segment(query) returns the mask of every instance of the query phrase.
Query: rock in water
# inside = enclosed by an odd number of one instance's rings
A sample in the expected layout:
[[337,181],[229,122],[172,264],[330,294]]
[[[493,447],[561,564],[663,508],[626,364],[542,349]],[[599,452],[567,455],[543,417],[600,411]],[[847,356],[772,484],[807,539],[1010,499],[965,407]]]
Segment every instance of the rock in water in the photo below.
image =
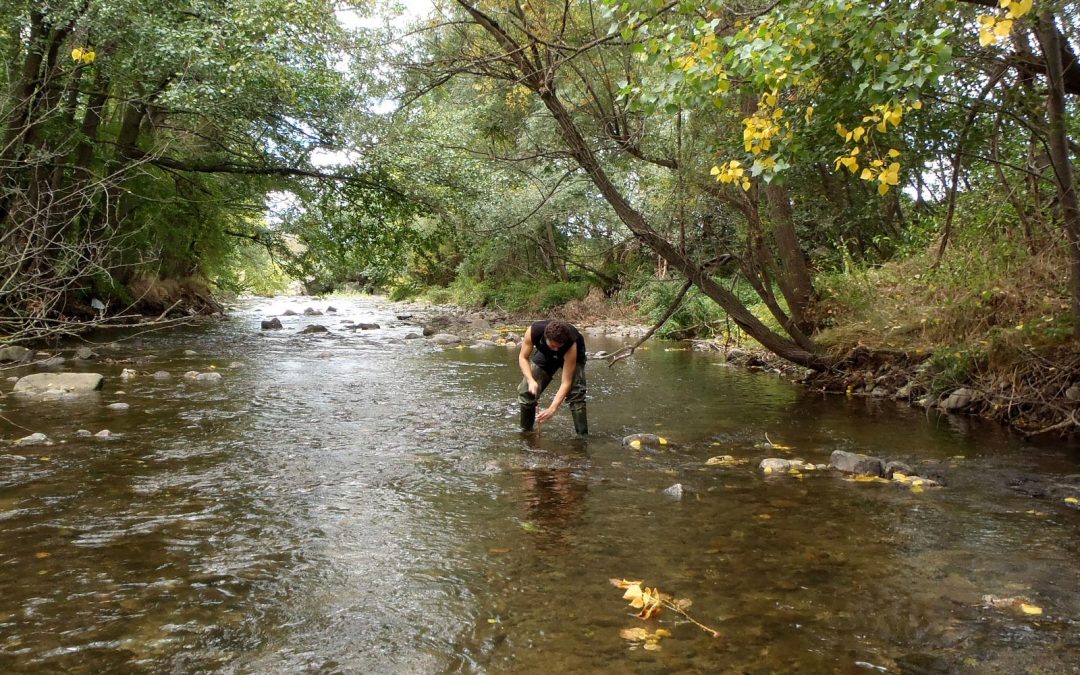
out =
[[792,467],[791,461],[780,458],[767,458],[762,460],[759,465],[759,469],[766,473],[781,473],[789,471]]
[[106,406],[109,410],[122,411],[127,410],[131,407],[128,403],[122,402],[116,402],[118,403],[113,403]]
[[880,477],[884,475],[884,464],[880,458],[838,450],[832,453],[830,457],[830,465],[841,472]]
[[14,345],[0,348],[0,362],[7,362],[26,363],[33,359],[33,351],[24,347]]
[[280,319],[276,318],[276,317],[269,320],[265,320],[261,321],[261,330],[275,330],[282,329],[283,327]]
[[316,324],[312,324],[307,326],[303,329],[298,332],[298,334],[307,334],[324,333],[328,333],[329,331],[326,327],[321,325]]
[[40,393],[51,389],[69,392],[85,392],[101,389],[104,379],[102,375],[94,373],[41,373],[22,377],[15,384],[13,391],[17,393]]
[[221,374],[216,372],[207,372],[198,374],[194,379],[198,381],[218,381],[222,379]]
[[460,344],[462,341],[459,336],[447,333],[441,333],[431,336],[431,343],[444,346]]
[[674,499],[681,500],[684,493],[684,486],[680,483],[676,483],[663,491],[663,494]]
[[35,433],[19,439],[15,443],[15,445],[20,446],[36,445],[48,443],[49,441],[48,437],[42,433]]

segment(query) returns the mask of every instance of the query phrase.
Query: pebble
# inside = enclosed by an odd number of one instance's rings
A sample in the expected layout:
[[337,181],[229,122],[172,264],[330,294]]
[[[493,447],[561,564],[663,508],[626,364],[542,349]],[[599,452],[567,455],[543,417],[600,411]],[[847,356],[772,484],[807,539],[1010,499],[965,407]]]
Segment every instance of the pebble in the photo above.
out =
[[38,432],[19,439],[14,444],[18,446],[24,446],[42,444],[50,442],[48,438],[45,434]]
[[157,380],[167,380],[172,378],[171,374],[166,371],[157,371],[153,374],[153,378]]
[[123,402],[116,402],[118,403],[113,403],[106,406],[108,409],[120,411],[130,409],[130,404]]
[[104,439],[105,438],[109,438],[113,435],[108,429],[104,429],[94,434],[95,437]]

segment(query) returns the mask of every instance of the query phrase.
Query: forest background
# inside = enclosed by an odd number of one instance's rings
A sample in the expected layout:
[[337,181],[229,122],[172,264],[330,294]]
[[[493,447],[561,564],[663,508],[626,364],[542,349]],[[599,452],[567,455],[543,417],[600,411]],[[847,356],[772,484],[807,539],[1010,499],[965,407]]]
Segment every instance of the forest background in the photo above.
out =
[[815,387],[868,392],[894,368],[912,380],[906,396],[935,398],[964,384],[977,390],[985,412],[1035,431],[1074,429],[1080,389],[1080,214],[1076,194],[1080,20],[1076,4],[1049,0],[946,0],[893,3],[834,0],[595,1],[439,0],[421,10],[322,0],[12,0],[0,10],[0,341],[13,344],[66,335],[132,312],[211,311],[224,293],[272,293],[299,279],[313,292],[356,290],[495,309],[517,316],[560,314],[579,320],[638,312],[670,337],[720,337],[730,344],[751,342],[813,374]]

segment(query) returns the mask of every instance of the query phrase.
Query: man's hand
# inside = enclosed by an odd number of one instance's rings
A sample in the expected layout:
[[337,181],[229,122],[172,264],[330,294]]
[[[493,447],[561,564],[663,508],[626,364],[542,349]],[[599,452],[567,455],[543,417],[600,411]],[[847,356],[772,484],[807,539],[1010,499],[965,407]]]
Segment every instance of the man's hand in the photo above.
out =
[[534,379],[530,377],[528,380],[528,389],[531,394],[535,396],[539,395],[539,383]]
[[552,406],[545,409],[540,412],[537,416],[536,420],[538,424],[542,424],[547,422],[549,420],[555,415],[557,411],[556,407]]

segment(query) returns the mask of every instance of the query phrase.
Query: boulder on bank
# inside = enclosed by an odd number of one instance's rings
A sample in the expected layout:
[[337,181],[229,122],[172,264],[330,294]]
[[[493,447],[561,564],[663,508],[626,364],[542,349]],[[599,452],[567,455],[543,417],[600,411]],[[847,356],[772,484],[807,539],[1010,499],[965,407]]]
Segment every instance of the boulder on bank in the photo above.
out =
[[265,320],[261,321],[261,330],[278,330],[283,328],[281,321],[276,317],[269,320]]
[[24,393],[29,394],[42,393],[48,390],[58,390],[66,392],[87,392],[101,389],[104,379],[102,375],[94,373],[39,373],[21,377],[15,384],[13,391],[17,393]]
[[880,458],[838,450],[830,455],[830,465],[835,469],[847,473],[880,477],[884,475],[884,463]]
[[965,388],[961,388],[954,391],[939,404],[940,408],[948,412],[960,412],[965,410],[970,406],[974,399],[974,393],[971,389]]

